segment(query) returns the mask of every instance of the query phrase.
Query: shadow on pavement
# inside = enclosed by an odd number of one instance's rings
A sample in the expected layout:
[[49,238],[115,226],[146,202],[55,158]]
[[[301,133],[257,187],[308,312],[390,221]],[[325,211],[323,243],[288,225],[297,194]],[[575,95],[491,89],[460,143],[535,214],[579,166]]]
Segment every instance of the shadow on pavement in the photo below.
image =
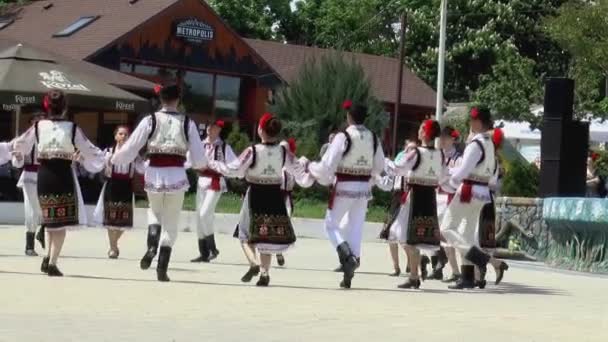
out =
[[[497,287],[491,286],[483,290],[466,290],[462,291],[445,289],[431,289],[425,288],[418,290],[386,289],[384,288],[363,288],[357,287],[355,282],[355,286],[349,290],[341,289],[337,287],[324,287],[302,286],[279,284],[271,284],[270,288],[279,288],[309,290],[338,291],[344,291],[355,292],[362,291],[379,292],[402,293],[433,294],[442,294],[457,293],[469,295],[508,294],[537,295],[560,296],[566,296],[570,295],[568,292],[559,290],[512,283],[504,283]],[[74,275],[64,275],[65,278],[118,281],[154,283],[158,283],[158,280],[150,279],[122,278],[87,275]],[[198,285],[226,286],[231,287],[255,287],[255,282],[247,283],[232,283],[208,282],[189,280],[172,280],[170,283]],[[32,276],[47,276],[41,273],[6,271],[0,271],[0,274],[8,274]],[[183,270],[170,268],[169,271],[181,271]],[[187,270],[188,273],[193,270]]]

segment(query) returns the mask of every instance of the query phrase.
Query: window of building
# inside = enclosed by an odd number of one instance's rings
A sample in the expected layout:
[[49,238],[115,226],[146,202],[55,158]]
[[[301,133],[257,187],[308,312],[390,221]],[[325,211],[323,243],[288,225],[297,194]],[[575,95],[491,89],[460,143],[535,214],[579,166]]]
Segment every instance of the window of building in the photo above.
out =
[[240,78],[225,76],[221,75],[217,75],[216,83],[215,106],[215,113],[216,117],[231,117],[236,118],[238,115],[240,94],[241,80]]
[[0,19],[0,30],[1,30],[10,25],[14,22],[14,19]]
[[[154,82],[160,83],[173,82],[178,80],[179,76],[178,70],[174,69],[166,68],[155,66],[139,64],[134,64],[132,69],[134,74],[140,75],[144,78]],[[128,63],[123,62],[120,67],[123,67],[128,68]]]
[[121,62],[120,65],[120,72],[127,73],[133,73],[134,71],[134,64],[126,62]]
[[73,23],[61,31],[57,33],[54,34],[53,37],[66,37],[71,35],[75,33],[83,28],[87,26],[99,18],[101,16],[83,16],[85,17],[81,17]]
[[214,76],[211,74],[189,71],[185,71],[183,79],[183,104],[187,112],[192,113],[198,113],[211,116],[213,111],[213,96],[214,98],[213,88]]

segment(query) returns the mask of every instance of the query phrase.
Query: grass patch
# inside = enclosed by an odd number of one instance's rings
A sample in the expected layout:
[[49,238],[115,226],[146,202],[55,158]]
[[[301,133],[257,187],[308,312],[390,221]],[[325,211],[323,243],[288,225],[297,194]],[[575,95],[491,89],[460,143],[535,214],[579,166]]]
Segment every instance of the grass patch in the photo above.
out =
[[[294,216],[303,218],[324,219],[327,208],[327,202],[314,199],[300,199],[294,203],[295,207]],[[224,193],[221,197],[215,212],[219,213],[239,214],[243,201],[240,195],[233,193]],[[386,208],[372,205],[368,210],[367,217],[367,221],[372,222],[383,222],[386,215]],[[192,193],[188,193],[185,197],[184,202],[183,209],[189,211],[194,211],[196,207],[196,195]],[[146,208],[148,204],[147,200],[138,200],[135,207],[142,208]]]

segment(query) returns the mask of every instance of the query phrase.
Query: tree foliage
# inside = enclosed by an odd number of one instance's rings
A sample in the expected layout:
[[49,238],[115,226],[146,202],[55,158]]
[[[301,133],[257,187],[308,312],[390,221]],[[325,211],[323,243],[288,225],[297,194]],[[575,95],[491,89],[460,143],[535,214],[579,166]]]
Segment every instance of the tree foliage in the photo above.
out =
[[538,118],[533,115],[530,109],[530,104],[537,103],[541,100],[541,93],[542,85],[540,80],[534,73],[535,62],[520,55],[513,45],[499,53],[498,57],[498,61],[492,68],[491,73],[480,77],[480,87],[475,94],[474,99],[477,103],[482,103],[488,106],[492,109],[495,118],[516,121],[526,121],[537,124]]
[[608,1],[604,0],[591,2],[592,1],[574,0],[560,8],[556,16],[546,19],[546,29],[549,35],[555,39],[561,46],[571,54],[573,58],[570,70],[570,76],[576,80],[576,90],[577,112],[583,115],[590,113],[604,118],[608,117],[608,100],[606,96],[606,85],[605,81],[608,74]]
[[229,144],[237,155],[244,151],[247,147],[251,145],[251,142],[248,136],[240,130],[238,123],[234,122],[232,128],[226,139],[226,143]]
[[329,134],[333,131],[344,127],[346,116],[341,104],[348,98],[356,103],[365,104],[368,108],[368,119],[365,124],[379,135],[388,122],[388,116],[383,109],[381,104],[372,94],[371,86],[361,66],[354,61],[347,60],[340,54],[329,54],[318,60],[312,59],[305,63],[296,80],[278,94],[275,111],[285,123],[285,129],[290,136],[295,136],[300,142],[299,152],[309,157],[317,157],[321,143],[326,141]]

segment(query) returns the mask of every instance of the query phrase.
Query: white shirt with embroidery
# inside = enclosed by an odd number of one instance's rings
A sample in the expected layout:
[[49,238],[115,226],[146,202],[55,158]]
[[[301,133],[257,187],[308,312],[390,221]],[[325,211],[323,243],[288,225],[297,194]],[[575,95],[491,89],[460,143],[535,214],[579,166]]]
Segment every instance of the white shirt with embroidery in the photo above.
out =
[[[186,174],[185,167],[157,167],[147,166],[144,174],[145,184],[144,189],[149,192],[160,193],[167,193],[187,191],[190,185]],[[152,119],[148,116],[142,120],[122,148],[112,156],[111,161],[114,165],[128,164],[135,160],[138,155],[140,150],[146,146],[148,139],[153,128]],[[202,168],[207,166],[207,160],[199,134],[198,129],[193,121],[190,121],[188,129],[188,147],[193,168]]]
[[[342,159],[347,147],[347,139],[345,133],[338,133],[334,138],[320,161],[310,163],[308,167],[309,171],[318,182],[323,185],[331,185],[335,183],[335,175],[339,164]],[[371,198],[371,187],[376,181],[377,177],[381,175],[385,167],[384,153],[382,148],[379,144],[374,156],[371,177],[370,181],[339,182],[335,187],[335,191],[336,197],[357,198]]]

